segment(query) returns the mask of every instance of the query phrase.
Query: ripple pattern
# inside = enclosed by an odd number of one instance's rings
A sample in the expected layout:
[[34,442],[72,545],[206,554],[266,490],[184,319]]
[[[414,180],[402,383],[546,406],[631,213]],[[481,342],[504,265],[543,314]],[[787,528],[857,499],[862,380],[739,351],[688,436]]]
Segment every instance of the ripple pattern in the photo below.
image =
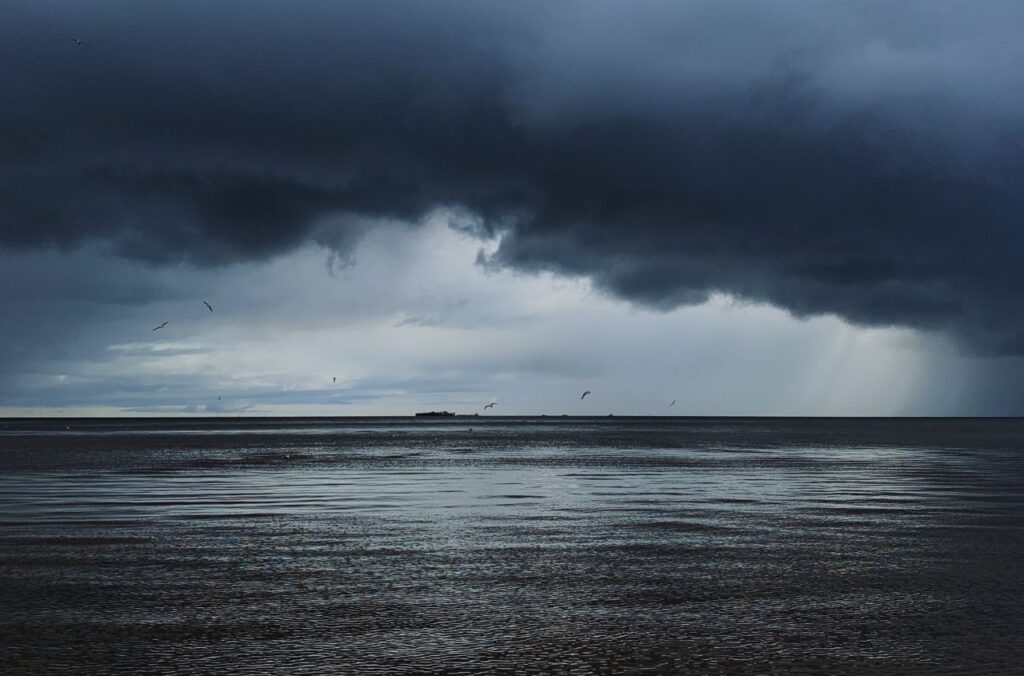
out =
[[1019,674],[1024,660],[1024,420],[556,419],[460,418],[452,420],[366,419],[0,421],[0,673],[393,673]]

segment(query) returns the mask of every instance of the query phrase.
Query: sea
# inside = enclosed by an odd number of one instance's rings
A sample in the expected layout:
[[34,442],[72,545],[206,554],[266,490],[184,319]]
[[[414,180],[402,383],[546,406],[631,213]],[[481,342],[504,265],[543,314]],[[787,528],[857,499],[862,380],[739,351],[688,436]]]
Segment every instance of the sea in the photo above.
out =
[[462,416],[451,418],[0,419],[0,674],[200,673],[405,674],[1024,674],[1024,419],[632,418]]

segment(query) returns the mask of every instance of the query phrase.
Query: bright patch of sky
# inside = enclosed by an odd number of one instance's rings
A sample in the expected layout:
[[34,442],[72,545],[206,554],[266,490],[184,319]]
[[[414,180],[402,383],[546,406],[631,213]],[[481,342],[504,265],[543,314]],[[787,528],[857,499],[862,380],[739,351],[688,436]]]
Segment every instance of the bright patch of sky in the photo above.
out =
[[[404,415],[431,408],[482,414],[485,403],[499,402],[488,414],[653,415],[875,415],[962,413],[976,393],[968,377],[984,359],[960,356],[952,347],[907,329],[854,327],[830,315],[801,321],[774,307],[744,303],[719,295],[707,303],[666,312],[643,309],[596,292],[586,280],[490,269],[477,264],[478,254],[498,246],[447,227],[447,215],[438,212],[420,229],[399,225],[372,228],[350,261],[340,266],[322,246],[309,245],[265,263],[209,269],[151,267],[107,258],[95,251],[33,254],[40,269],[64,269],[63,294],[46,290],[35,332],[42,345],[8,371],[0,408],[2,415]],[[98,265],[118,277],[146,292],[148,301],[105,303],[90,296],[110,289],[78,289],[96,309],[76,318],[73,352],[67,348],[56,308],[70,306],[78,268],[87,279]],[[937,367],[951,376],[947,385],[936,387]]]

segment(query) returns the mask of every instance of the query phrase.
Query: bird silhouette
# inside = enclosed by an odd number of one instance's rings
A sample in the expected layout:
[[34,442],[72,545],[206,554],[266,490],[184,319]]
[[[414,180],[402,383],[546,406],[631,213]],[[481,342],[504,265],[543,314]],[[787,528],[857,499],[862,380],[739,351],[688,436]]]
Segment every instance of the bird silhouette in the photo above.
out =
[[332,383],[336,383],[336,377],[332,377]]
[[212,307],[209,303],[204,300],[203,303],[209,310],[211,313],[213,312],[213,308]]
[[88,46],[85,42],[80,39],[71,37],[73,38],[68,38],[68,41],[73,43],[77,46],[81,47]]
[[484,406],[484,410],[491,408],[497,405],[497,402],[492,402]]
[[581,400],[583,399],[590,394],[591,394],[591,391],[587,390],[581,396]]
[[152,331],[156,331],[161,329],[165,327],[169,322],[165,320],[162,324],[152,329]]
[[674,406],[677,400],[674,399],[670,404],[669,407],[670,407]]

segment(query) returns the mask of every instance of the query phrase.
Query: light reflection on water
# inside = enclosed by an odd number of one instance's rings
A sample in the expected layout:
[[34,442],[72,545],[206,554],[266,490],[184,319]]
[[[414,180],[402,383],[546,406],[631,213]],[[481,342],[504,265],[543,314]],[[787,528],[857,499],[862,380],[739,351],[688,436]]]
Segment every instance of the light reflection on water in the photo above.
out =
[[1006,672],[1024,659],[1019,633],[1024,605],[1024,464],[1019,447],[1024,431],[1021,421],[480,419],[443,421],[101,421],[0,423],[0,597],[9,600],[0,622],[0,658],[15,671],[218,670],[259,673],[275,669],[330,673],[525,671],[751,673]]

